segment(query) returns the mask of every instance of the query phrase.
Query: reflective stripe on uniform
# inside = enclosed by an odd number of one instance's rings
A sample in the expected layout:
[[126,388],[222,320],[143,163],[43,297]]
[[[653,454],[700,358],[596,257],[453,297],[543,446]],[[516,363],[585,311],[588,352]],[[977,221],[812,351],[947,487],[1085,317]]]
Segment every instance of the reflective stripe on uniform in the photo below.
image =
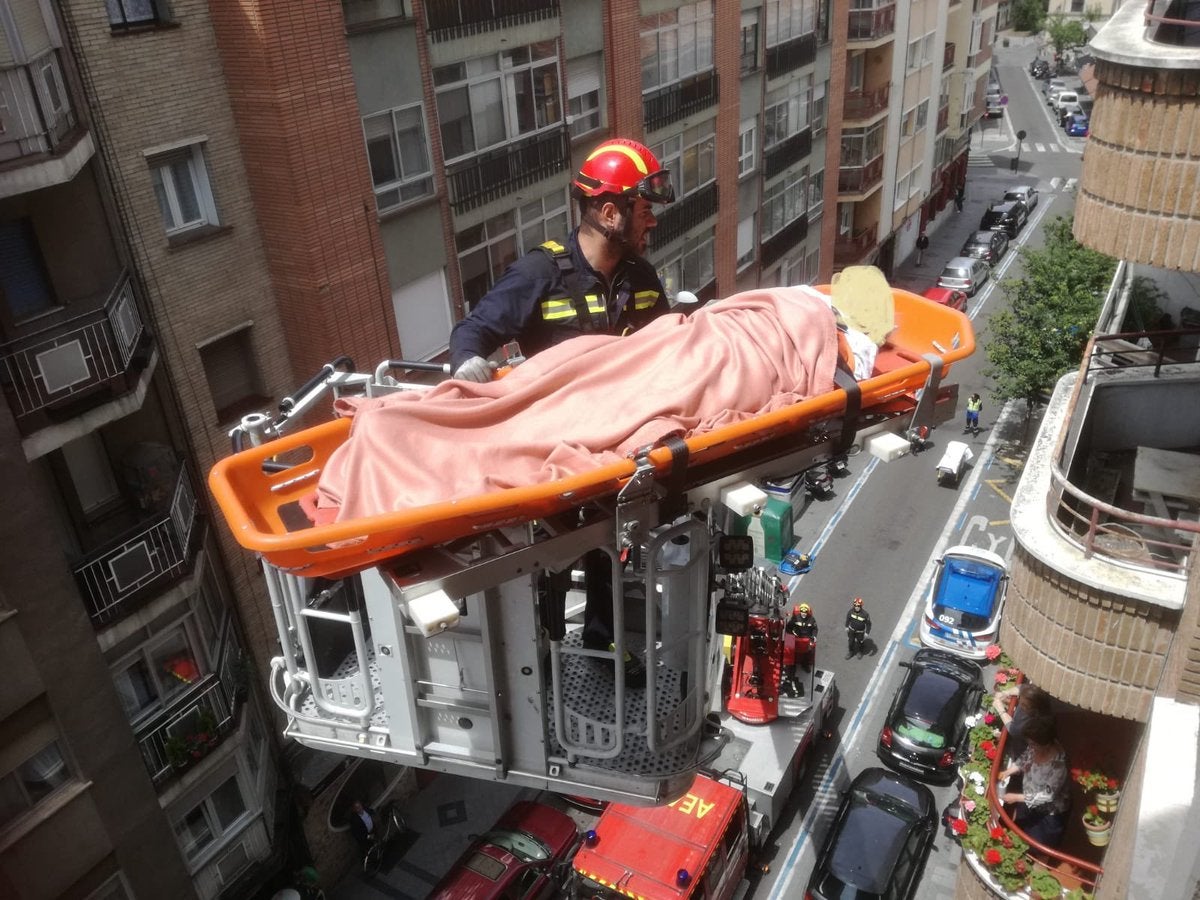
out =
[[[542,317],[544,321],[557,321],[575,318],[576,312],[573,302],[570,298],[558,298],[541,301]],[[598,295],[590,294],[585,297],[589,313],[594,315],[604,313],[606,308],[603,299]]]
[[543,242],[540,246],[548,250],[552,253],[566,253],[567,251],[565,247],[557,241],[552,240],[548,240]]
[[650,290],[636,292],[633,296],[634,302],[633,306],[635,310],[642,310],[652,307],[657,301],[660,296],[659,292]]

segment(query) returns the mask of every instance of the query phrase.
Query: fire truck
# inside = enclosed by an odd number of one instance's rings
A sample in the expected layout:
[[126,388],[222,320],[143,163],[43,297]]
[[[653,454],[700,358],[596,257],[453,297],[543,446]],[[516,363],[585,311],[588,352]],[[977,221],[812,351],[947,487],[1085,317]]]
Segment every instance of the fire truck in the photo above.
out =
[[[316,404],[341,396],[428,390],[401,373],[419,364],[384,361],[373,373],[357,373],[348,361],[331,364],[273,413],[248,416],[234,433],[237,452],[216,464],[208,480],[221,512],[239,544],[260,556],[280,646],[269,673],[269,694],[286,719],[284,735],[315,749],[635,806],[663,805],[678,816],[702,769],[779,773],[789,786],[814,729],[802,723],[820,716],[821,703],[807,702],[797,716],[781,715],[777,727],[801,730],[771,770],[755,761],[762,735],[719,716],[722,657],[716,619],[738,614],[735,576],[755,562],[721,557],[726,535],[720,493],[732,485],[822,465],[855,442],[894,457],[913,435],[954,417],[957,387],[944,381],[953,363],[974,351],[972,326],[963,314],[895,289],[895,324],[870,376],[780,409],[682,440],[651,446],[586,476],[341,522],[320,522],[306,512],[316,481],[351,429],[345,419],[291,431]],[[592,551],[604,554],[611,564],[615,640],[607,651],[586,648],[564,605],[576,561]],[[752,836],[773,823],[775,797],[755,800],[753,784],[744,786],[746,831]],[[626,684],[621,659],[635,654],[649,674],[642,687]],[[684,561],[670,553],[685,538],[690,551]]]

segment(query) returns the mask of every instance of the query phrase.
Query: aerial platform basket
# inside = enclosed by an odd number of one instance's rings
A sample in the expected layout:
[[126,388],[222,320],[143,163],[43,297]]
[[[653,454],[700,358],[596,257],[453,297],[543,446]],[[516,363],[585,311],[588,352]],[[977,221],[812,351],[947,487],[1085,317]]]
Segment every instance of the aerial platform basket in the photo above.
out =
[[[310,577],[347,575],[410,551],[557,514],[592,499],[615,494],[635,475],[635,460],[624,460],[556,481],[486,493],[467,498],[334,523],[312,525],[300,503],[312,495],[327,459],[349,436],[350,420],[340,419],[280,437],[219,461],[210,474],[209,485],[237,541],[280,569]],[[924,387],[938,385],[952,364],[974,352],[975,341],[970,321],[963,314],[903,290],[893,289],[896,327],[879,351],[873,376],[858,382],[861,398],[858,425],[917,411]],[[777,447],[810,431],[815,424],[842,416],[847,407],[848,391],[837,388],[794,405],[688,438],[687,477],[691,486],[757,462]],[[666,447],[653,450],[648,457],[659,477],[666,477],[672,466],[673,454]]]

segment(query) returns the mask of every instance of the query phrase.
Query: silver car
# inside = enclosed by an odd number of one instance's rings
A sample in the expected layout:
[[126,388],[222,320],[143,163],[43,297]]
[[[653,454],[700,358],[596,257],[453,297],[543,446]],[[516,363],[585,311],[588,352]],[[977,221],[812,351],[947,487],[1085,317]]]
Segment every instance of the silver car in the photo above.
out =
[[1003,199],[1007,201],[1016,200],[1022,202],[1030,212],[1036,207],[1038,201],[1038,192],[1035,186],[1028,185],[1020,185],[1007,190]]
[[938,279],[938,286],[946,288],[961,290],[973,297],[990,276],[990,268],[987,262],[981,259],[960,256],[952,259],[947,263]]

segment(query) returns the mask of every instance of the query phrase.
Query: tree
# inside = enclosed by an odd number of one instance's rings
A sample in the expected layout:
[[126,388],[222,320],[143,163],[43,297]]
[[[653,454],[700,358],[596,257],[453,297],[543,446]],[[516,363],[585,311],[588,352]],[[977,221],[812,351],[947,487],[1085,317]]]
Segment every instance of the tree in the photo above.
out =
[[984,373],[994,381],[993,395],[1000,403],[1012,399],[1023,399],[1031,413],[1062,375],[1078,367],[1115,270],[1116,260],[1081,246],[1073,238],[1070,221],[1060,216],[1044,229],[1045,247],[1035,250],[1026,248],[1021,251],[1024,273],[1023,278],[1001,281],[1001,288],[1009,302],[1009,308],[992,316],[988,324],[989,339],[985,348],[991,368]]
[[1059,14],[1045,18],[1044,27],[1057,58],[1062,56],[1066,51],[1086,45],[1088,39],[1082,23],[1077,19],[1068,19]]
[[1014,30],[1036,33],[1041,31],[1043,22],[1045,18],[1045,12],[1041,0],[1016,0],[1013,10],[1012,21]]

